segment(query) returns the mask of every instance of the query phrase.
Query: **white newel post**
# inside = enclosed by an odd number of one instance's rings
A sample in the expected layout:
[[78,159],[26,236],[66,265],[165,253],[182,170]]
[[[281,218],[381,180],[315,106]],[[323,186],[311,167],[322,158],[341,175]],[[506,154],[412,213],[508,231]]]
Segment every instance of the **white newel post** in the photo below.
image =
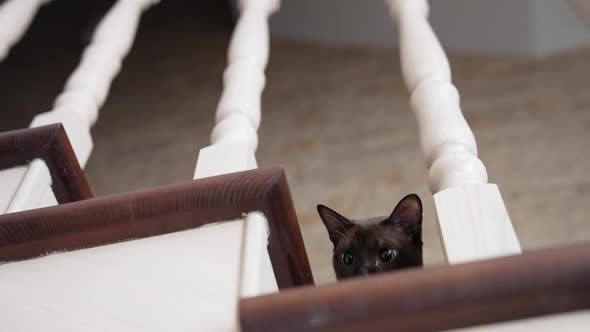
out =
[[[91,44],[84,50],[81,61],[69,78],[62,93],[57,97],[51,111],[39,114],[33,120],[29,127],[36,127],[61,122],[64,126],[80,165],[84,167],[90,155],[93,146],[90,129],[97,119],[99,110],[105,102],[111,84],[121,67],[122,61],[131,48],[142,12],[160,0],[119,0],[104,17],[94,33]],[[45,192],[51,188],[47,186],[51,181],[43,163],[30,163],[23,180],[17,179],[21,184],[14,196],[6,212],[15,212],[40,207],[33,202],[44,201],[41,206],[55,204],[55,199]]]
[[8,0],[0,5],[0,62],[8,55],[9,51],[14,44],[21,39],[32,22],[39,8],[52,0]]
[[418,121],[421,146],[426,159],[430,187],[434,195],[434,200],[446,256],[450,264],[520,253],[521,249],[499,191],[497,185],[487,183],[487,175],[486,168],[477,156],[477,148],[474,136],[461,112],[459,93],[451,81],[451,72],[447,58],[427,19],[429,8],[427,0],[387,0],[392,18],[399,28],[401,65],[404,79],[411,96],[411,105]]
[[269,38],[268,17],[279,8],[280,0],[241,0],[239,4],[240,8],[240,15],[233,33],[228,52],[228,64],[223,76],[224,88],[217,108],[216,123],[211,136],[211,145],[200,150],[197,162],[194,178],[200,178],[256,168],[255,152],[258,142],[257,130],[259,126],[261,117],[260,104],[261,95],[265,85],[265,78],[264,71],[269,57]]

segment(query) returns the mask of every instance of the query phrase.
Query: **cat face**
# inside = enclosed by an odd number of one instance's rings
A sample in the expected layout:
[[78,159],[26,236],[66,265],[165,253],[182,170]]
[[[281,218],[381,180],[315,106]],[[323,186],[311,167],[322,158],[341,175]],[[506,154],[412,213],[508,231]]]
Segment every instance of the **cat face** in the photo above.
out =
[[405,197],[397,205],[389,217],[381,217],[362,220],[349,220],[326,206],[318,205],[318,212],[328,231],[330,239],[334,246],[333,255],[333,264],[337,279],[342,279],[411,267],[422,266],[422,243],[421,239],[422,205],[420,199],[417,195],[412,194]]

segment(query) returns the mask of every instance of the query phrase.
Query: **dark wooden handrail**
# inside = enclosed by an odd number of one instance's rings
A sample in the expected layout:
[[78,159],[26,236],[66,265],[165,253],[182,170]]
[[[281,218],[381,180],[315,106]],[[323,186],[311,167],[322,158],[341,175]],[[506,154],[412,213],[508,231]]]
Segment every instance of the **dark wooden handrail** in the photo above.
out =
[[532,317],[590,308],[590,244],[568,248],[533,252],[521,255],[465,264],[435,268],[429,268],[383,274],[371,277],[347,281],[318,288],[308,287],[289,290],[272,295],[242,299],[240,303],[240,319],[243,332],[256,331],[372,331],[437,331]]
[[52,190],[57,201],[61,204],[92,198],[92,193],[62,124],[61,123],[38,127],[9,131],[0,133],[0,169],[4,169],[27,164],[34,159],[39,158],[44,160],[49,170],[52,180]]
[[35,257],[53,251],[72,250],[174,232],[201,226],[205,224],[241,218],[246,212],[261,211],[268,220],[270,232],[268,249],[279,288],[313,284],[313,279],[290,194],[285,174],[281,168],[267,168],[218,176],[146,190],[84,200],[67,204],[9,214],[0,215],[0,261],[20,260]]

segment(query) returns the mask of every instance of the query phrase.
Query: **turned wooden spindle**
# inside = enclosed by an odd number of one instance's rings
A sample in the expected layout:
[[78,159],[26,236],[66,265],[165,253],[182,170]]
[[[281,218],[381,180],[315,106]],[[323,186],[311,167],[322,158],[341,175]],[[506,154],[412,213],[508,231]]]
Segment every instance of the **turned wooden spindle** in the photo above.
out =
[[51,111],[39,114],[33,120],[30,126],[34,127],[57,122],[63,122],[80,164],[84,166],[92,149],[92,142],[89,130],[98,118],[98,112],[104,103],[109,91],[111,83],[120,70],[122,61],[131,48],[137,29],[142,12],[150,6],[158,2],[158,0],[119,0],[105,16],[99,24],[94,33],[90,45],[84,50],[81,61],[66,83],[64,90],[56,99]]
[[199,178],[255,168],[257,167],[255,156],[258,140],[257,130],[260,124],[261,113],[260,98],[265,85],[265,78],[264,71],[267,64],[269,53],[269,34],[268,17],[278,9],[280,4],[280,0],[241,0],[239,4],[240,14],[231,39],[228,52],[228,64],[223,75],[224,88],[216,111],[216,123],[211,136],[212,145],[200,150],[194,177]]
[[460,108],[460,95],[451,81],[451,72],[448,60],[442,48],[426,18],[428,14],[428,4],[425,0],[413,1],[390,1],[391,15],[398,24],[400,37],[400,57],[404,80],[411,96],[411,104],[418,121],[421,145],[429,171],[429,184],[433,194],[449,187],[469,183],[487,183],[487,176],[485,166],[477,157],[477,146],[473,134],[464,118]]
[[0,5],[0,61],[2,61],[8,54],[13,45],[21,39],[32,22],[39,8],[52,0],[8,0]]
[[[120,70],[122,61],[131,48],[137,29],[142,12],[160,0],[119,0],[109,11],[102,20],[93,35],[90,45],[84,50],[81,61],[66,83],[64,90],[56,99],[51,111],[39,114],[34,118],[29,127],[36,127],[56,123],[62,123],[66,131],[80,165],[84,167],[92,151],[93,145],[90,129],[97,120],[99,110],[104,103],[113,80]],[[45,167],[42,161],[30,164],[19,187],[6,212],[15,212],[38,207],[34,202],[45,201],[42,206],[55,204],[55,199],[45,192],[51,190],[48,184],[52,184]]]
[[478,156],[476,141],[461,111],[459,94],[451,79],[451,72],[448,60],[442,47],[428,21],[429,6],[427,0],[387,0],[391,16],[399,28],[399,45],[402,70],[405,82],[410,94],[412,108],[417,118],[421,145],[427,165],[429,185],[433,194],[447,260],[451,263],[455,263],[520,253],[520,246],[498,188],[495,184],[487,184],[487,170]]

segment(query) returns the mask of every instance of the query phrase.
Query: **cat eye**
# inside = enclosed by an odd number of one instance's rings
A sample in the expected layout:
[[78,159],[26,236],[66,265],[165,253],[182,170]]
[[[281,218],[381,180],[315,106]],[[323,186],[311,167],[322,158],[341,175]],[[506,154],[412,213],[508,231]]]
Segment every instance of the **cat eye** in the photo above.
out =
[[341,256],[341,261],[346,265],[352,265],[354,262],[354,257],[349,251],[345,251]]
[[382,262],[387,263],[391,262],[397,255],[398,254],[396,250],[389,248],[384,248],[386,249],[382,249],[379,254],[379,257]]

